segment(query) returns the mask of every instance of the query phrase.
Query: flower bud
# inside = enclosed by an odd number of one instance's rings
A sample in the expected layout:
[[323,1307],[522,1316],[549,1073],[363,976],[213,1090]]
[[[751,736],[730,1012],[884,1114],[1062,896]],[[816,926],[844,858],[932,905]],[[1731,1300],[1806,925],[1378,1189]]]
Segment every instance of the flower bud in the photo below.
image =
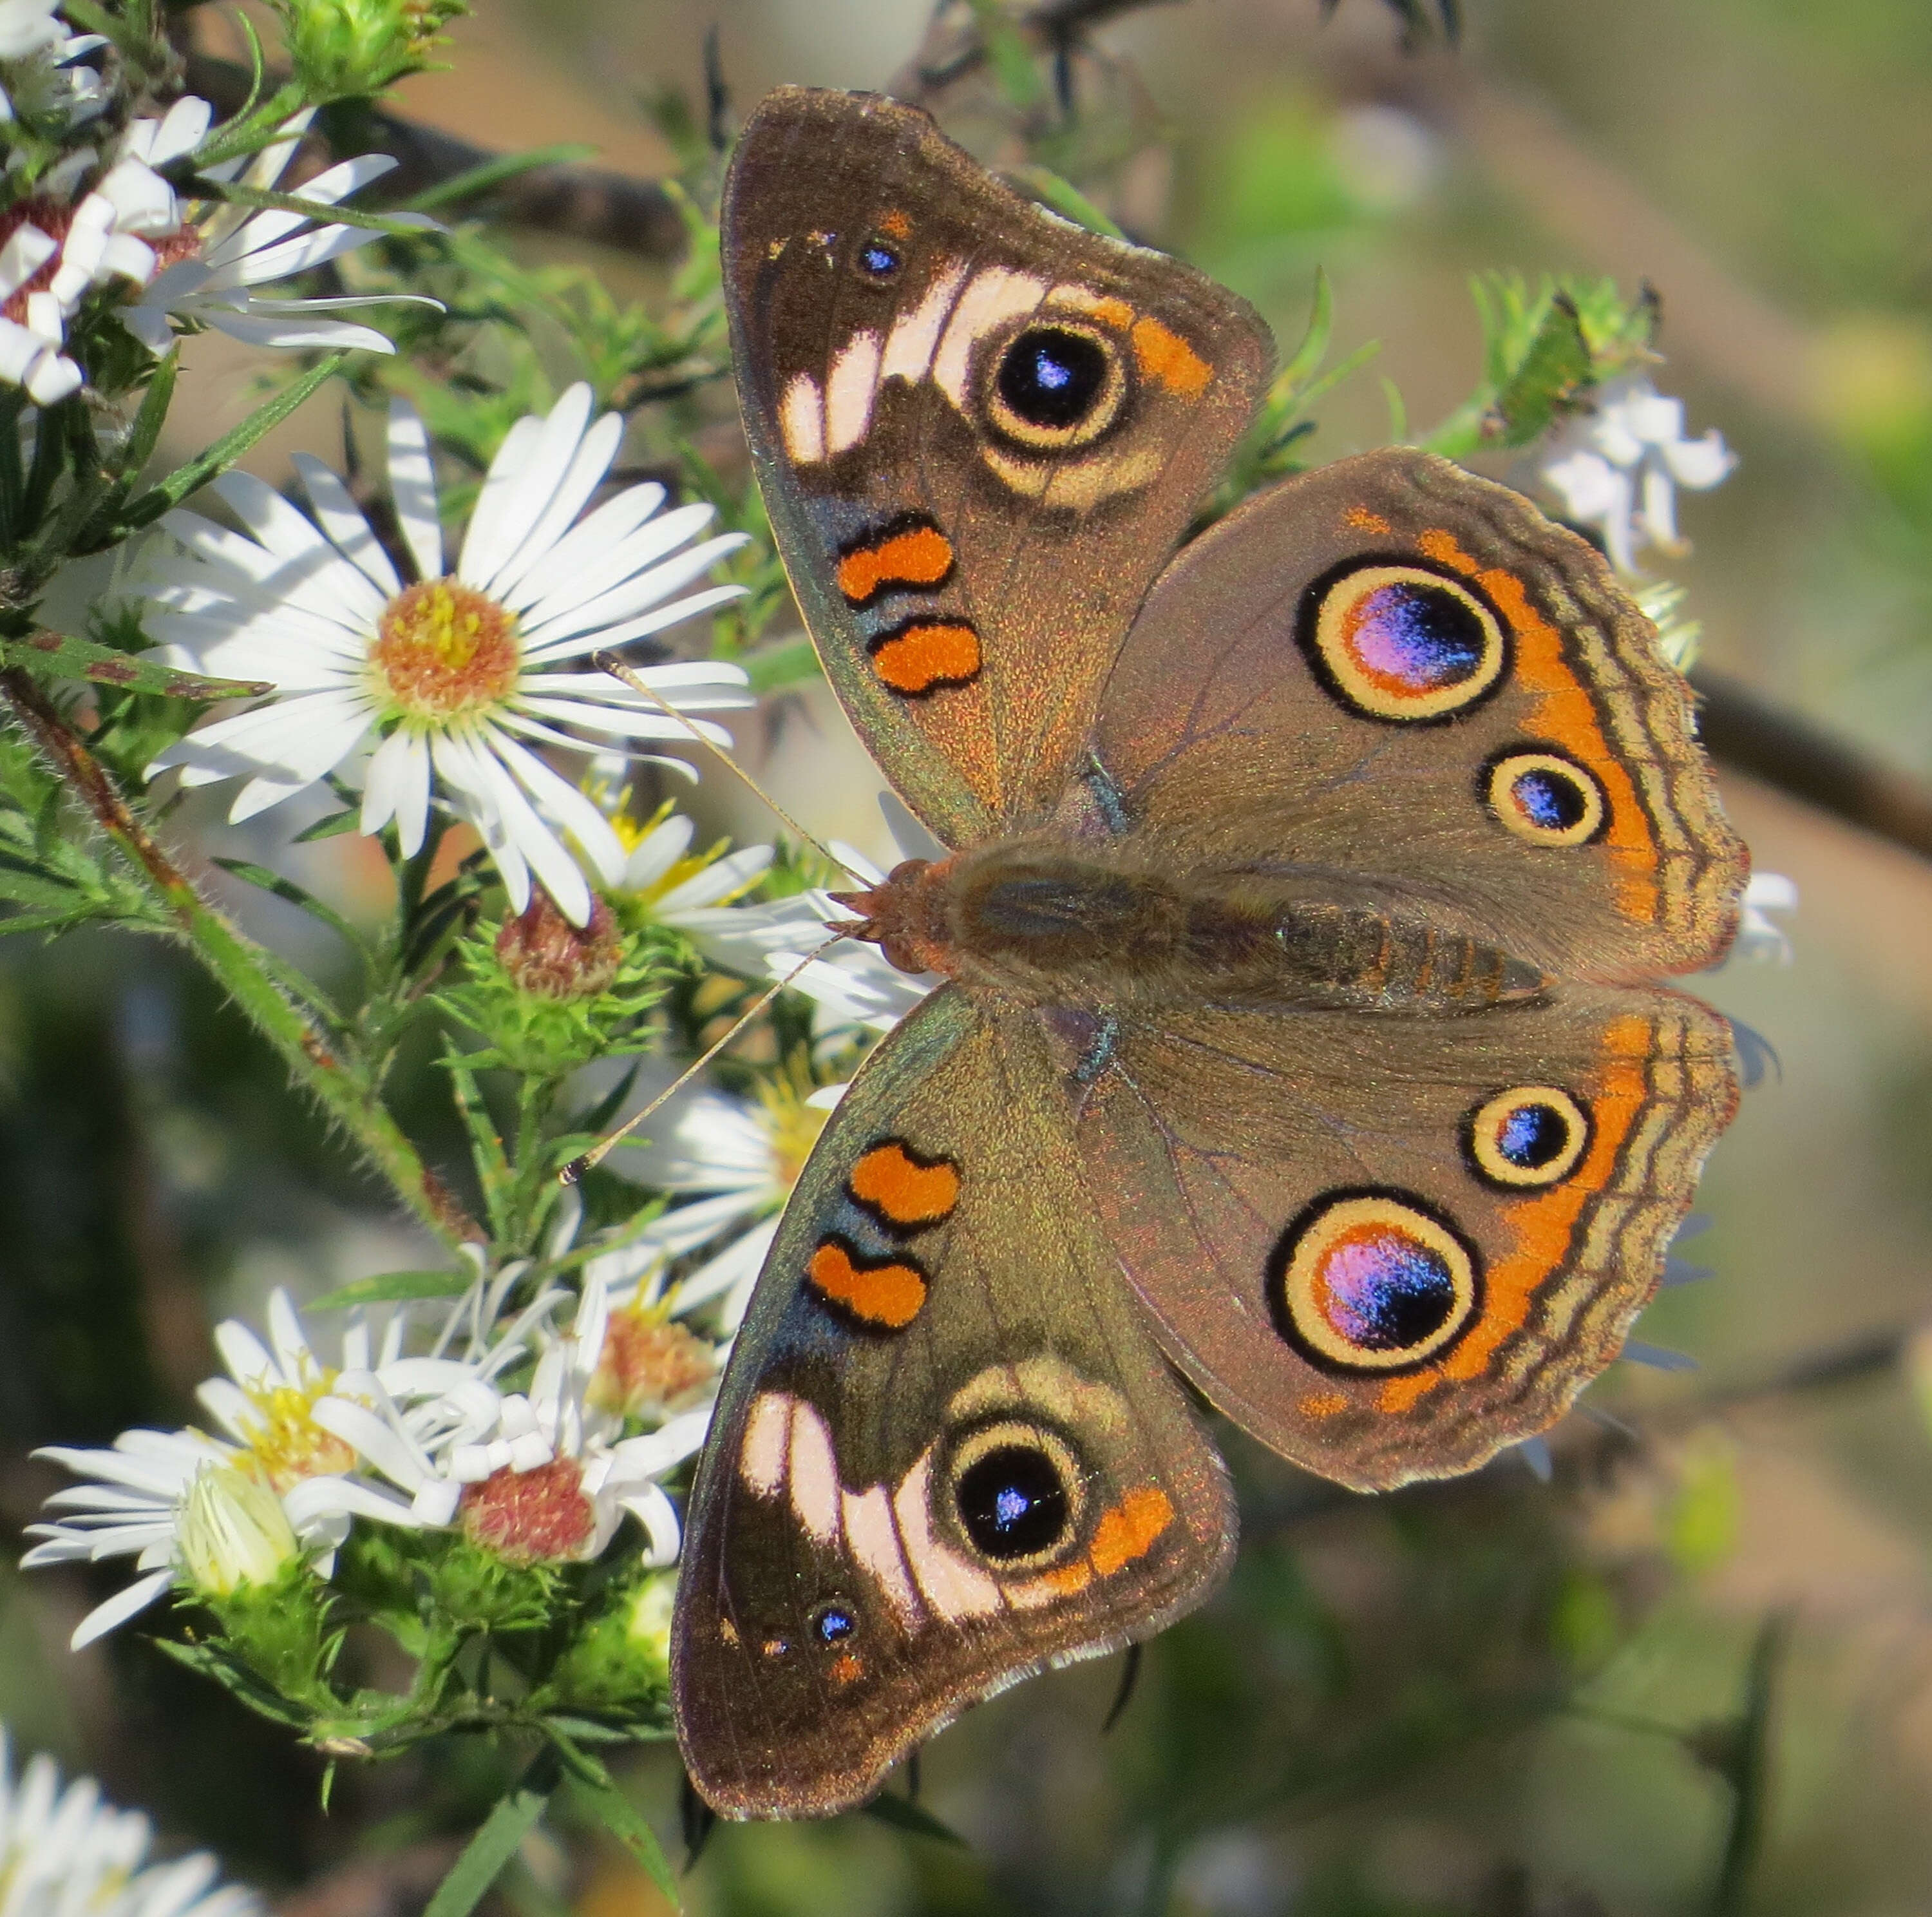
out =
[[464,0],[273,0],[282,21],[284,40],[297,78],[314,97],[326,101],[368,95],[425,66],[444,25],[468,11]]
[[624,955],[624,939],[608,905],[601,899],[594,900],[590,922],[581,930],[572,924],[542,887],[534,887],[530,904],[521,915],[506,921],[494,944],[496,958],[518,988],[534,996],[560,1000],[592,997],[608,989],[617,976]]
[[262,1481],[230,1465],[207,1465],[196,1474],[184,1499],[176,1528],[180,1568],[198,1593],[207,1597],[229,1597],[244,1586],[270,1585],[301,1557],[301,1546],[278,1497]]

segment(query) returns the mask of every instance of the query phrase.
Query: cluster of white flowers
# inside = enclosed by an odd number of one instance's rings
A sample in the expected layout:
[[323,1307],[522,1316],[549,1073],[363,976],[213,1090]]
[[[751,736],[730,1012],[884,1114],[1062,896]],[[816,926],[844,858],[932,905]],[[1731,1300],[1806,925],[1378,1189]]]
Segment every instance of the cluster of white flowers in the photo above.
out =
[[[89,1613],[73,1636],[79,1649],[175,1591],[214,1598],[274,1582],[298,1563],[325,1579],[356,1521],[416,1530],[455,1528],[513,1564],[584,1561],[602,1552],[627,1515],[639,1522],[646,1566],[670,1564],[680,1549],[679,1514],[660,1482],[700,1445],[718,1373],[718,1349],[654,1301],[611,1306],[602,1273],[593,1267],[567,1332],[555,1323],[568,1294],[548,1287],[512,1313],[506,1304],[528,1268],[517,1263],[470,1287],[419,1351],[410,1349],[420,1319],[408,1306],[397,1309],[377,1342],[360,1309],[349,1316],[334,1363],[321,1355],[285,1292],[268,1300],[266,1342],[238,1321],[222,1324],[216,1339],[227,1374],[205,1383],[197,1395],[218,1432],[133,1430],[105,1449],[50,1448],[40,1453],[82,1481],[54,1495],[23,1565],[133,1558],[139,1577]],[[527,1369],[522,1390],[506,1381]]]
[[146,1861],[154,1836],[148,1819],[139,1813],[122,1810],[104,1799],[98,1785],[91,1777],[74,1779],[63,1786],[57,1768],[44,1753],[31,1759],[16,1777],[8,1734],[0,1727],[0,1895],[8,1917],[252,1917],[262,1909],[258,1898],[240,1886],[220,1885],[215,1861],[206,1853],[194,1853],[166,1862]]
[[[118,283],[136,296],[116,309],[122,323],[154,353],[167,351],[178,330],[210,326],[256,346],[295,348],[343,346],[390,352],[392,343],[373,329],[332,317],[334,308],[372,304],[370,297],[282,298],[262,290],[380,239],[378,230],[328,222],[292,209],[250,212],[218,200],[188,207],[164,176],[204,143],[214,115],[208,101],[190,95],[176,101],[160,118],[135,118],[106,152],[87,141],[87,129],[105,107],[99,75],[74,62],[106,43],[99,35],[70,34],[53,0],[0,0],[0,125],[26,117],[78,140],[0,215],[0,377],[44,407],[68,396],[84,383],[83,368],[65,351],[70,324],[91,290]],[[305,113],[289,122],[284,137],[257,155],[208,165],[202,177],[262,191],[277,185],[311,116]],[[325,209],[382,176],[397,164],[386,157],[364,156],[332,167],[298,189],[296,196]],[[394,215],[403,224],[432,225],[425,215]]]

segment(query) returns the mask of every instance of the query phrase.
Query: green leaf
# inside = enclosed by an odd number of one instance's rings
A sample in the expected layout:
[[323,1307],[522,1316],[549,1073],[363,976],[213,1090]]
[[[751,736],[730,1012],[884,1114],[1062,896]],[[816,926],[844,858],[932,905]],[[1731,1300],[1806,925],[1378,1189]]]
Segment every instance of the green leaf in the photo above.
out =
[[555,1760],[548,1750],[538,1761],[547,1782],[536,1783],[539,1765],[533,1765],[523,1782],[498,1802],[446,1876],[428,1904],[424,1917],[468,1917],[541,1818],[554,1786]]
[[130,503],[117,538],[148,524],[239,461],[255,443],[291,415],[340,369],[349,357],[347,350],[335,352],[297,377],[215,443]]
[[508,1218],[516,1183],[503,1145],[482,1094],[474,1069],[454,1040],[446,1035],[445,1066],[450,1072],[454,1100],[468,1132],[473,1159],[493,1229],[500,1236]]
[[184,672],[142,655],[129,654],[87,640],[43,631],[26,638],[7,642],[3,651],[6,661],[46,678],[81,678],[128,690],[203,702],[258,696],[274,690],[271,683],[208,678]]
[[365,943],[360,932],[349,920],[292,879],[251,861],[218,855],[212,861],[228,873],[300,909],[337,933],[360,956],[366,952]]
[[970,1848],[964,1838],[921,1806],[905,1798],[882,1793],[862,1807],[865,1814],[902,1831],[922,1836],[962,1849]]
[[377,1275],[355,1281],[306,1303],[304,1309],[320,1311],[348,1309],[366,1304],[460,1297],[470,1288],[476,1276],[472,1270],[404,1269]]
[[1118,241],[1126,242],[1124,232],[1071,182],[1044,165],[1030,164],[1006,170],[1006,176],[1018,189],[1042,205],[1086,230]]
[[1011,105],[1023,111],[1042,104],[1046,97],[1046,84],[1024,36],[1014,20],[1003,11],[998,0],[969,0],[986,54],[999,89]]
[[603,1774],[601,1782],[593,1783],[582,1771],[572,1776],[570,1786],[573,1798],[596,1817],[643,1867],[674,1909],[681,1908],[675,1878],[652,1826],[620,1791],[597,1761],[578,1753],[578,1757]]
[[292,843],[307,843],[336,837],[354,829],[359,825],[360,813],[357,808],[348,808],[326,816],[295,835]]
[[273,1721],[298,1730],[308,1727],[308,1714],[291,1704],[229,1654],[211,1645],[158,1638],[153,1640],[163,1651],[218,1684],[251,1709]]
[[241,183],[196,179],[194,187],[208,196],[248,208],[303,213],[315,221],[381,232],[397,237],[416,237],[436,229],[434,223],[406,212],[400,215],[369,212],[338,203],[326,203],[298,194],[247,186]]
[[1593,362],[1575,302],[1566,292],[1552,294],[1546,314],[1520,362],[1496,394],[1492,415],[1496,425],[1486,436],[1506,448],[1525,446],[1543,432],[1560,413],[1570,410],[1593,380]]
[[524,173],[543,167],[580,164],[595,158],[598,149],[589,144],[562,143],[520,153],[498,156],[437,182],[413,197],[406,204],[410,210],[424,211],[477,197]]

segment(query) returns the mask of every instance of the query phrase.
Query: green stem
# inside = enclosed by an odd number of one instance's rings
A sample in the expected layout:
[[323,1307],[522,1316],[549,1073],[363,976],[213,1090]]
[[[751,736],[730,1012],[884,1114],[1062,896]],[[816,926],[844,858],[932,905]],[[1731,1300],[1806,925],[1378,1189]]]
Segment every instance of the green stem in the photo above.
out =
[[207,903],[131,812],[104,771],[29,676],[16,667],[0,670],[0,690],[34,742],[146,888],[182,940],[278,1052],[292,1074],[344,1128],[424,1224],[453,1248],[484,1236],[422,1158],[370,1087],[332,1052],[316,1026],[276,987],[264,953]]

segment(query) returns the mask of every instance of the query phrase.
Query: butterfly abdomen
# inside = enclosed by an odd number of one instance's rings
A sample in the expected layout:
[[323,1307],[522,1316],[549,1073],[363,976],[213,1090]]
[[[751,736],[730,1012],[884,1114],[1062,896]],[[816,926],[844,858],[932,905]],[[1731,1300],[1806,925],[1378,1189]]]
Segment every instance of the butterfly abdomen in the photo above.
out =
[[902,969],[936,972],[969,985],[1033,1004],[1118,1008],[1213,1003],[1300,1009],[1334,1007],[1396,1010],[1475,1008],[1535,993],[1547,982],[1540,971],[1468,937],[1442,933],[1417,919],[1309,894],[1304,885],[1250,873],[1170,873],[1046,840],[994,841],[938,864],[908,861],[883,885],[848,899],[865,916],[863,931]]

